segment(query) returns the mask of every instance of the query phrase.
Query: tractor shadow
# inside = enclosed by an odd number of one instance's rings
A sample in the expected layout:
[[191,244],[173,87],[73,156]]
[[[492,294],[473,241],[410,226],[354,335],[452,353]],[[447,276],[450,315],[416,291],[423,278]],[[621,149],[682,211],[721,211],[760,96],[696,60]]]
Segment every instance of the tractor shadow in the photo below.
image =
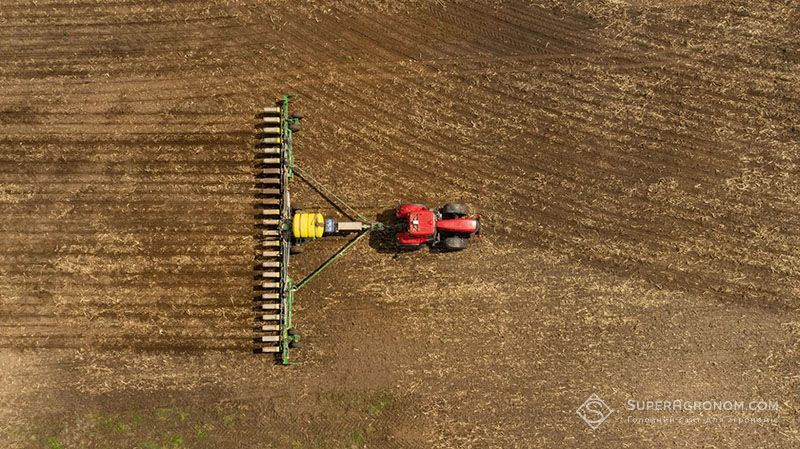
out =
[[391,208],[383,211],[376,215],[375,221],[383,224],[383,229],[376,231],[372,231],[369,236],[369,245],[375,250],[380,253],[387,254],[400,254],[395,243],[395,236],[399,223],[395,215],[395,209]]

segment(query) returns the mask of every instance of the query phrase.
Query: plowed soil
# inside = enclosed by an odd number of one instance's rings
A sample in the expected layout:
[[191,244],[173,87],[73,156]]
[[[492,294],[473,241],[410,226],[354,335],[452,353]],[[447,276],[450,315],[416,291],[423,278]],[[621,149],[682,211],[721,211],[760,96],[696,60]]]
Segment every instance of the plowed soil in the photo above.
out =
[[[800,10],[794,1],[464,1],[398,2],[375,0],[292,2],[265,1],[5,0],[0,10],[0,383],[0,445],[4,448],[356,448],[702,447],[798,447],[800,237]],[[484,216],[484,237],[462,253],[392,253],[387,235],[376,235],[301,292],[295,314],[305,345],[289,368],[252,354],[253,184],[253,114],[286,92],[295,92],[305,120],[296,142],[297,162],[371,219],[407,200],[426,204],[463,201]],[[626,411],[627,399],[778,401],[776,412],[674,413],[676,423],[635,424],[634,419],[670,414]],[[617,411],[595,433],[574,412],[593,391]],[[341,241],[328,241],[296,257],[298,274],[326,258]],[[306,206],[336,212],[298,182],[296,195]],[[704,423],[716,417],[771,418],[769,423]],[[681,416],[701,416],[701,423],[677,424]]]

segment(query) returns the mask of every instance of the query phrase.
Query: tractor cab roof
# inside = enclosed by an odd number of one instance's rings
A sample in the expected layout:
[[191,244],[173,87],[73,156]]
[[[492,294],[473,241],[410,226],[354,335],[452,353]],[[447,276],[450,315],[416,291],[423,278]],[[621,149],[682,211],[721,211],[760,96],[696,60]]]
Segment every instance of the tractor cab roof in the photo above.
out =
[[434,212],[427,209],[421,209],[408,214],[408,233],[414,236],[429,236],[434,234],[436,229],[436,217]]

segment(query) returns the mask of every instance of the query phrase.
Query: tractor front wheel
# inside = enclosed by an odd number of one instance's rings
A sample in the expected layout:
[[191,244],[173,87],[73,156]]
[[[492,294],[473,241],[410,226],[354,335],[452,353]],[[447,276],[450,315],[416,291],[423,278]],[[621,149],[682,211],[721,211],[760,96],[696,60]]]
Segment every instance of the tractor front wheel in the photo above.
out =
[[459,203],[447,203],[442,207],[441,212],[443,216],[449,216],[455,218],[460,218],[469,215],[469,209],[466,205]]
[[468,239],[462,237],[455,236],[451,237],[448,237],[443,240],[442,244],[444,248],[448,251],[455,251],[462,250],[466,248],[468,244]]

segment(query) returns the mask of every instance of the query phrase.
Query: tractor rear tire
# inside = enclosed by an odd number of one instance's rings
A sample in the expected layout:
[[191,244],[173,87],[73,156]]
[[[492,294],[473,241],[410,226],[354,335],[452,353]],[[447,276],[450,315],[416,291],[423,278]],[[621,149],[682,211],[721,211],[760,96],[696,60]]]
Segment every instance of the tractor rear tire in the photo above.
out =
[[296,119],[303,119],[303,114],[300,112],[294,112],[292,113],[291,113],[290,117]]
[[444,216],[451,216],[455,218],[460,218],[469,215],[469,209],[466,205],[459,203],[447,203],[442,207],[441,212]]
[[300,254],[302,253],[304,248],[300,245],[293,245],[291,246],[290,247],[290,254]]
[[448,251],[457,251],[462,250],[466,248],[469,240],[466,238],[455,236],[445,238],[442,243],[444,249]]
[[298,124],[293,124],[289,126],[289,129],[294,133],[299,133],[301,130],[301,126]]

